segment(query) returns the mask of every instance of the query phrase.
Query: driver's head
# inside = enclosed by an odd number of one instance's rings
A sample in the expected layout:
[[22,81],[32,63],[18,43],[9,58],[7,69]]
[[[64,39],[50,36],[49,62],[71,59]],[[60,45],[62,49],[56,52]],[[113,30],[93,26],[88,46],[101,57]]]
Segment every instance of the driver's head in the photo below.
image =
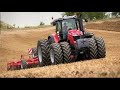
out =
[[66,26],[66,23],[64,23],[64,26]]

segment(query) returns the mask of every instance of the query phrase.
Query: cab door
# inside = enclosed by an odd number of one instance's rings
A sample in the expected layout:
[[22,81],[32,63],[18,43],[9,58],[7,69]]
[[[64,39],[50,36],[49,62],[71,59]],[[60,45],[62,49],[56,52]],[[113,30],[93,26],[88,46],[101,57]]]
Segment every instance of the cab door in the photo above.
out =
[[63,36],[62,31],[61,22],[57,22],[56,25],[56,33],[58,36],[60,40],[61,40]]

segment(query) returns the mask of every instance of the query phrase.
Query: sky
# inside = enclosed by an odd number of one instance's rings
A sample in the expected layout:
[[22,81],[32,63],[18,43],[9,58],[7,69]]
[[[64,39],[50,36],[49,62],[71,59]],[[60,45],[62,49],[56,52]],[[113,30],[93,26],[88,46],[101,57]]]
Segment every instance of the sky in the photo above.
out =
[[62,13],[64,12],[0,12],[1,16],[0,14],[1,18],[0,19],[6,23],[10,24],[11,25],[15,24],[17,28],[19,25],[19,27],[32,26],[36,26],[40,24],[40,22],[44,22],[46,25],[50,25],[50,24],[52,21],[52,16],[54,19],[62,17]]

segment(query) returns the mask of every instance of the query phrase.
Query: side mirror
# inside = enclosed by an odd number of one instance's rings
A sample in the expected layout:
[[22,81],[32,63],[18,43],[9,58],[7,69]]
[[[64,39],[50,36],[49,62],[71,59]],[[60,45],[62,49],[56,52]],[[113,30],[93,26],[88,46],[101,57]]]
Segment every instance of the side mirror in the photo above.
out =
[[53,26],[57,25],[55,24],[57,23],[53,23]]
[[56,24],[56,22],[51,22],[51,25],[55,26]]
[[85,22],[88,22],[88,19],[85,19]]

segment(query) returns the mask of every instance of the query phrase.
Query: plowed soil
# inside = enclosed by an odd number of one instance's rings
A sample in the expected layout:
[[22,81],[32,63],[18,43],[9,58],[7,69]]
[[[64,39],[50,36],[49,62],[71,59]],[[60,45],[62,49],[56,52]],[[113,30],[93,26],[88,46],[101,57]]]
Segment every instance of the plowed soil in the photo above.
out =
[[8,71],[6,70],[6,66],[7,62],[11,61],[14,59],[18,60],[20,59],[20,55],[23,54],[27,56],[27,49],[32,47],[36,47],[37,43],[37,40],[47,38],[47,36],[53,33],[55,28],[53,27],[48,28],[43,28],[31,30],[22,30],[6,31],[2,31],[0,36],[1,42],[0,41],[1,46],[0,51],[0,77],[3,78],[9,78],[7,77],[16,78],[40,78],[44,77],[51,78],[51,77],[56,78],[67,78],[71,77],[73,78],[77,77],[81,78],[92,77],[98,77],[96,78],[103,77],[110,77],[114,78],[115,77],[119,77],[120,79],[120,31],[120,21],[106,21],[108,22],[89,24],[86,25],[87,31],[91,32],[95,34],[95,36],[100,36],[104,38],[105,43],[106,47],[106,51],[107,53],[105,58],[99,59],[88,60],[84,61],[80,61],[72,63],[55,65],[48,66],[42,67],[33,68],[24,70]]

